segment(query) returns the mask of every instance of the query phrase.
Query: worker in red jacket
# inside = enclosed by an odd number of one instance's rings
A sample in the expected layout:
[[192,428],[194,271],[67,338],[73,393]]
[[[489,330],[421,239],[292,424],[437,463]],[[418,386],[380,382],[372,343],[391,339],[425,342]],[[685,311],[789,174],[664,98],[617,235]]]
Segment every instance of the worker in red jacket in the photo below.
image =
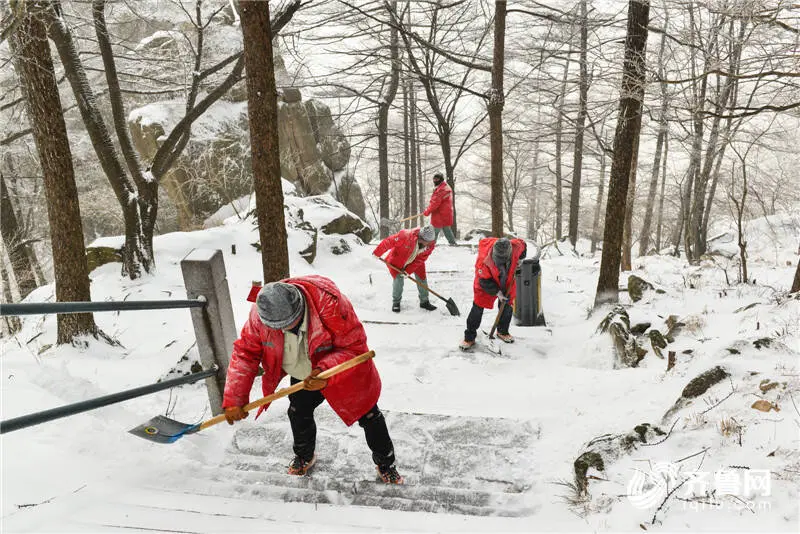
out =
[[431,224],[435,230],[434,242],[438,239],[439,231],[443,232],[449,244],[455,246],[456,242],[454,235],[451,228],[454,216],[452,188],[445,182],[442,173],[436,173],[433,178],[434,188],[428,206],[422,214],[431,217]]
[[478,254],[475,266],[475,274],[473,286],[474,301],[468,316],[464,339],[459,346],[464,351],[474,348],[477,330],[480,326],[484,309],[492,309],[496,299],[502,309],[497,328],[497,337],[508,344],[515,340],[509,331],[516,291],[515,273],[518,263],[526,256],[526,244],[522,239],[494,238],[484,238],[479,241]]
[[372,253],[379,258],[385,253],[389,251],[385,261],[393,267],[387,267],[393,279],[392,298],[392,311],[399,313],[405,277],[398,271],[404,271],[409,276],[413,274],[419,283],[418,288],[420,308],[430,311],[436,310],[437,307],[430,303],[427,286],[425,263],[435,247],[435,235],[434,230],[430,225],[426,227],[403,230],[382,240]]
[[[267,284],[259,291],[239,338],[235,342],[227,373],[223,402],[225,417],[230,424],[248,417],[243,408],[249,401],[249,394],[260,365],[263,370],[262,391],[265,396],[273,393],[281,379],[288,374],[292,384],[304,382],[304,389],[289,395],[288,415],[293,436],[294,457],[287,472],[293,475],[305,475],[315,462],[316,425],[313,412],[325,399],[348,427],[357,421],[363,429],[380,477],[386,483],[403,484],[403,477],[396,471],[394,449],[383,415],[377,405],[381,390],[381,381],[374,363],[370,360],[326,380],[315,377],[321,372],[368,351],[366,333],[350,302],[330,279],[315,274]],[[260,408],[257,417],[268,405]]]

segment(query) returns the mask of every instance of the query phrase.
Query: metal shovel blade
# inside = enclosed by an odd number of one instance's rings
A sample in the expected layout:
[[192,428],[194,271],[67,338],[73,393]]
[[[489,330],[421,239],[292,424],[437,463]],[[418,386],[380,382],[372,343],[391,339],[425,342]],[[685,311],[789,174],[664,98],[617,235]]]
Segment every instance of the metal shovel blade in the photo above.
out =
[[186,424],[169,418],[164,416],[156,416],[148,421],[130,430],[129,433],[139,437],[156,443],[169,444],[174,442],[184,435],[199,431],[200,424]]
[[453,316],[460,316],[460,313],[458,308],[456,304],[451,297],[446,302],[446,307],[449,313]]

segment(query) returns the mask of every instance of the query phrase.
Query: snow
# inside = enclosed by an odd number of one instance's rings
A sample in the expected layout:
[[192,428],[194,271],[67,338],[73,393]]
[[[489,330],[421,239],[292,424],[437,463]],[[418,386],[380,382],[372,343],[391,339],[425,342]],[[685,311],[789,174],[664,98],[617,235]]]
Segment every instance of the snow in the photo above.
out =
[[[345,428],[326,406],[317,411],[320,435],[318,472],[289,488],[281,471],[291,455],[285,399],[280,400],[256,421],[214,427],[169,445],[155,445],[126,432],[158,413],[191,423],[210,417],[204,384],[190,385],[2,435],[2,531],[106,532],[126,529],[193,532],[248,531],[642,531],[641,524],[649,531],[797,531],[800,458],[798,450],[799,400],[800,300],[784,298],[798,260],[795,227],[770,219],[774,239],[750,254],[750,269],[758,284],[727,285],[721,259],[692,266],[667,255],[634,259],[634,272],[667,293],[647,292],[635,306],[621,293],[632,323],[647,321],[664,333],[666,316],[676,314],[686,326],[667,349],[678,352],[673,370],[650,352],[636,369],[613,369],[612,341],[596,330],[607,309],[590,314],[600,256],[560,254],[549,246],[542,251],[543,305],[548,327],[511,327],[518,342],[503,347],[502,357],[483,350],[463,354],[456,349],[472,299],[473,248],[439,245],[428,262],[428,282],[437,292],[454,298],[463,316],[451,317],[440,300],[434,313],[418,309],[414,285],[406,284],[401,315],[390,312],[391,278],[367,247],[350,238],[351,252],[337,256],[321,241],[313,266],[299,256],[301,233],[289,232],[292,275],[318,273],[331,277],[349,297],[365,327],[384,384],[380,401],[396,446],[399,468],[411,483],[381,498],[424,506],[426,487],[458,501],[487,493],[493,516],[380,509],[366,502],[381,489],[370,485],[371,461],[359,427]],[[2,415],[5,419],[154,382],[168,373],[183,357],[198,359],[188,309],[94,314],[99,327],[122,343],[118,348],[90,339],[86,348],[55,347],[55,317],[27,316],[17,337],[2,340]],[[246,319],[250,281],[261,279],[261,258],[249,244],[258,239],[254,222],[229,215],[217,226],[196,232],[167,234],[154,239],[157,273],[132,282],[120,276],[119,264],[104,265],[92,272],[92,300],[185,299],[179,261],[195,250],[222,250],[237,326]],[[642,446],[610,463],[589,482],[590,498],[570,503],[573,462],[593,439],[604,434],[624,434],[645,421],[671,433],[661,443]],[[718,495],[692,500],[703,492],[698,484],[685,482],[662,509],[643,508],[624,496],[664,461],[671,467],[672,489],[696,470],[708,473],[706,483],[752,481],[740,500],[754,503],[751,511],[732,496]],[[718,364],[732,375],[666,420],[661,420],[691,379]],[[303,202],[304,218],[317,224],[336,211],[297,197],[286,196],[290,212]],[[765,413],[750,408],[759,397],[778,404],[781,411]],[[769,496],[751,483],[762,469],[770,474]],[[54,300],[52,285],[35,290],[29,301]],[[720,423],[733,419],[743,433],[722,434]],[[285,495],[315,495],[309,502],[282,502]],[[759,387],[765,378],[780,385],[764,393]],[[488,330],[495,312],[486,312],[481,325]],[[770,347],[756,348],[755,340],[771,337]],[[757,219],[747,225],[753,231],[767,223]],[[104,238],[97,243],[121,243],[121,238]],[[261,396],[257,380],[251,399]],[[438,452],[448,442],[449,456]],[[325,487],[313,494],[314,483]]]
[[[247,112],[247,102],[231,102],[223,100],[218,100],[192,124],[192,140],[199,141],[214,140],[219,138],[219,134],[231,125],[239,123]],[[185,101],[180,99],[175,100],[154,102],[132,110],[127,118],[129,123],[139,123],[143,126],[159,125],[163,128],[165,136],[169,134],[172,130],[185,115],[186,107]],[[202,94],[198,98],[198,102],[206,96]]]

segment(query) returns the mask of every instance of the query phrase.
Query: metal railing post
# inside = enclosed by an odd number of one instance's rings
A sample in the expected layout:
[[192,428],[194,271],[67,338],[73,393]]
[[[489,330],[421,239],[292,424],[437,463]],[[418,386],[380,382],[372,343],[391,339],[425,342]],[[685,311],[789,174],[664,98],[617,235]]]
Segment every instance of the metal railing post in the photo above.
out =
[[180,262],[188,299],[204,297],[208,303],[203,309],[193,308],[191,313],[200,359],[204,369],[216,365],[220,368],[217,376],[206,379],[211,411],[215,415],[222,413],[222,400],[229,359],[236,336],[236,330],[223,256],[221,250],[201,249],[194,249]]

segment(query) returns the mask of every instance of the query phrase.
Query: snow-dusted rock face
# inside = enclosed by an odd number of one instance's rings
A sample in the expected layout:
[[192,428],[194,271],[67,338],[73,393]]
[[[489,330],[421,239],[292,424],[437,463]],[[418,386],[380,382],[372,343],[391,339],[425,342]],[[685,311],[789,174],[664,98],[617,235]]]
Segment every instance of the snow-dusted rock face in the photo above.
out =
[[[213,212],[251,189],[250,150],[246,87],[243,80],[193,124],[192,137],[183,155],[162,179],[164,189],[177,210],[178,225],[181,230],[193,230]],[[347,169],[351,150],[349,142],[334,121],[329,107],[315,99],[304,100],[300,89],[292,86],[280,55],[275,56],[276,79],[279,87],[278,129],[282,177],[293,183],[301,195],[308,196],[330,193],[360,218],[365,218],[366,207],[360,187]],[[148,104],[132,110],[127,122],[136,148],[145,163],[152,161],[160,145],[185,112],[185,102],[179,99]],[[159,31],[141,40],[139,46],[159,53],[176,44],[174,31]],[[227,35],[229,16],[216,28],[220,34]]]

